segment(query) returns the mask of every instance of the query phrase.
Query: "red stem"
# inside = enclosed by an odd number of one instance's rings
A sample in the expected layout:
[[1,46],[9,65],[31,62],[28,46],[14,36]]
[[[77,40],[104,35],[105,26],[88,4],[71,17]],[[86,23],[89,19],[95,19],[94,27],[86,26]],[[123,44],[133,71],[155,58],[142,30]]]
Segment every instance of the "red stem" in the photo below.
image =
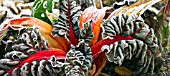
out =
[[101,49],[103,45],[107,45],[114,44],[116,42],[118,42],[122,40],[133,40],[133,37],[131,36],[124,36],[116,35],[118,36],[114,36],[113,39],[104,39],[100,41],[93,46],[91,47],[93,58],[94,59],[102,53]]
[[28,62],[28,63],[36,60],[40,61],[41,60],[45,59],[46,60],[50,59],[50,57],[54,55],[57,59],[63,59],[63,61],[66,57],[66,53],[63,51],[59,49],[50,49],[48,50],[38,51],[38,52],[32,55],[31,55],[26,59],[22,61],[16,66],[11,69],[6,71],[6,72],[10,74],[11,72],[12,74],[12,72],[15,68],[19,68],[23,65]]
[[69,20],[68,19],[69,23],[69,31],[70,29],[69,34],[69,38],[70,42],[74,45],[77,45],[78,43],[78,41],[74,35],[73,26],[70,14],[70,9],[71,11],[70,7],[71,7],[70,3],[68,3],[68,11],[67,15]]

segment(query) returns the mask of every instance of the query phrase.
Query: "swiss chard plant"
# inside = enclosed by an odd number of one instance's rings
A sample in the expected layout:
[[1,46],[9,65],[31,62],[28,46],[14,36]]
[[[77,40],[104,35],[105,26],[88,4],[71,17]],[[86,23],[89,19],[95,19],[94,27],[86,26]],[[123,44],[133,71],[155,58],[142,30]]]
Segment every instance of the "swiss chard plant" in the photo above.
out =
[[[48,14],[53,13],[54,5],[57,3],[53,0],[35,0],[33,4],[32,9],[31,17],[11,19],[8,21],[1,24],[0,31],[1,31],[0,36],[1,43],[0,47],[4,49],[1,53],[0,60],[0,75],[5,76],[16,76],[20,75],[37,76],[92,76],[96,76],[104,74],[103,72],[107,73],[111,75],[165,75],[163,74],[169,75],[168,70],[162,70],[168,62],[169,55],[165,51],[169,50],[167,47],[169,43],[169,3],[165,6],[163,10],[163,14],[161,14],[161,10],[159,8],[160,14],[155,14],[153,19],[157,18],[157,25],[153,25],[161,28],[156,29],[153,27],[151,27],[151,20],[147,20],[149,17],[146,16],[151,9],[154,5],[161,2],[166,3],[165,1],[157,0],[142,0],[134,1],[126,0],[122,2],[115,2],[112,7],[106,7],[100,6],[100,9],[97,9],[99,5],[103,5],[101,0],[99,2],[92,0],[88,1],[85,8],[82,4],[87,2],[72,0],[62,0],[58,1],[58,9],[60,13],[56,20],[51,20]],[[113,68],[111,72],[110,68]]]

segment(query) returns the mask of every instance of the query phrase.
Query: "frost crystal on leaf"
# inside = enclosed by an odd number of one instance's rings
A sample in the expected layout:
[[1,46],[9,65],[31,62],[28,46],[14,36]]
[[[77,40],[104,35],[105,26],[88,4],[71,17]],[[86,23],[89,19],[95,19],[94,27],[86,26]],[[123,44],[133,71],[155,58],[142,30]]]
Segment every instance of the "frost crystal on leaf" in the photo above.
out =
[[[113,37],[117,35],[126,36],[124,37],[129,36],[133,37],[133,40],[124,40],[118,41],[113,44],[108,45],[104,45],[101,50],[103,50],[101,51],[107,50],[106,55],[109,61],[120,65],[130,67],[127,65],[134,64],[133,62],[135,62],[135,65],[133,65],[133,68],[137,67],[137,68],[132,70],[135,75],[141,73],[141,72],[145,73],[148,71],[152,74],[153,74],[154,68],[154,54],[158,52],[158,44],[157,39],[152,28],[149,28],[148,25],[144,23],[144,22],[133,15],[125,16],[127,15],[120,14],[119,16],[113,17],[109,20],[106,21],[102,27],[104,28],[103,37],[104,38],[115,38]],[[126,60],[130,60],[130,62],[123,62]],[[127,63],[129,64],[126,64]]]
[[72,46],[72,47],[67,54],[67,56],[65,62],[65,63],[69,63],[69,64],[65,66],[65,70],[66,76],[72,76],[76,75],[81,76],[86,76],[88,73],[92,65],[92,54],[91,50],[88,46],[81,42],[76,46]]

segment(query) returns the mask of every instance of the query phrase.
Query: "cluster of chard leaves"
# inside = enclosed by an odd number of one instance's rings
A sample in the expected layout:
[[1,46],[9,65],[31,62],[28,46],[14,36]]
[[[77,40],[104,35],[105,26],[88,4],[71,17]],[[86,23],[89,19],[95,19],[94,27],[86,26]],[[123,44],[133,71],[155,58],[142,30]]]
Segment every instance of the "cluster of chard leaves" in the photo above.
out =
[[54,4],[54,0],[35,0],[33,5],[32,12],[31,16],[35,18],[37,18],[46,22],[52,25],[52,23],[53,25],[56,20],[50,20],[47,15],[47,12],[50,13],[54,12],[53,11]]
[[[55,20],[50,20],[47,15],[47,13],[51,13],[53,12],[54,0],[35,0],[32,10],[32,17],[37,18],[46,22],[49,24],[54,25],[54,27],[52,33],[53,36],[61,37],[64,36],[69,39],[70,43],[73,44],[72,47],[67,54],[68,59],[66,59],[65,63],[73,63],[71,64],[66,64],[65,67],[67,75],[71,75],[74,71],[75,75],[78,70],[79,72],[79,68],[81,68],[84,70],[81,70],[80,75],[87,75],[88,72],[91,66],[93,59],[92,61],[93,54],[91,53],[91,49],[92,51],[100,49],[103,46],[99,44],[106,43],[110,40],[114,41],[114,39],[106,39],[98,43],[96,42],[96,47],[92,45],[92,47],[87,46],[89,45],[92,40],[92,38],[96,36],[93,32],[93,28],[91,27],[91,23],[92,22],[88,21],[83,24],[84,26],[80,31],[79,28],[79,18],[82,14],[82,11],[76,6],[74,6],[74,0],[60,0],[63,7],[59,7],[60,11],[62,12],[59,18],[55,25]],[[134,37],[140,35],[136,35],[130,31],[134,31],[132,28],[126,29],[130,26],[135,26],[135,28],[137,28],[138,26],[136,26],[139,22],[139,29],[140,28],[144,28],[140,26],[140,25],[144,24],[142,21],[138,20],[133,20],[135,21],[128,24],[130,25],[125,26],[122,28],[121,25],[116,25],[111,22],[117,23],[115,22],[123,22],[128,19],[128,16],[124,15],[121,15],[117,17],[113,17],[113,19],[106,21],[105,24],[107,26],[103,26],[104,29],[110,29],[104,31],[104,35],[109,35],[114,38],[118,38],[122,37],[122,41],[118,42],[116,42],[116,44],[110,42],[108,45],[104,45],[107,47],[103,47],[107,50],[110,49],[108,53],[108,59],[110,58],[111,63],[115,62],[117,64],[121,65],[123,61],[123,59],[125,63],[124,57],[127,57],[128,60],[128,55],[130,56],[129,59],[130,60],[132,56],[136,56],[134,55],[136,54],[128,53],[130,51],[126,49],[120,50],[120,48],[124,47],[123,44],[129,44],[128,48],[132,48],[132,47],[130,46],[136,45],[140,43],[143,43],[139,46],[145,47],[150,44],[145,44],[145,39],[143,40],[136,40],[141,38],[143,37],[137,38]],[[160,26],[159,32],[158,32],[160,44],[160,46],[167,47],[168,47],[169,41],[170,35],[169,37],[170,31],[169,29],[170,21],[168,18],[169,15],[163,16],[165,15],[159,15],[158,18],[159,22],[158,26]],[[144,48],[142,55],[138,50],[137,52],[142,56],[141,61],[145,60],[145,64],[154,68],[154,58],[152,52],[147,50],[149,48]],[[115,33],[116,32],[121,32],[116,29],[112,30],[113,26],[120,26],[119,29],[124,29],[123,30],[123,35]],[[114,53],[116,53],[116,55],[115,56],[120,54],[122,57],[122,61],[120,61],[119,57],[117,61],[115,61],[113,57]],[[144,29],[148,29],[149,28],[146,28],[142,29],[144,32],[139,31],[137,31],[137,34],[142,33],[146,34],[145,31]],[[153,35],[152,29],[151,31],[152,32],[148,33],[148,37]],[[127,36],[132,34],[130,33],[134,34],[133,38],[135,39],[131,40],[131,36]],[[147,69],[143,71],[147,71],[148,67],[144,67],[143,66],[139,65],[142,66],[138,68],[143,67],[142,69],[145,68]],[[126,35],[129,40],[123,40],[123,38],[126,38]],[[72,57],[74,57],[76,56],[78,57],[72,60]],[[117,46],[118,44],[122,44],[122,46]],[[134,61],[135,61],[139,60],[138,59],[137,57]],[[55,62],[55,58],[51,60]],[[127,64],[132,64],[130,63],[129,63],[127,60]],[[131,19],[132,16],[130,16],[129,19]],[[133,48],[134,49],[139,49],[134,47]],[[110,35],[110,30],[112,31],[111,33]],[[122,35],[120,36],[115,36],[117,35]],[[99,63],[101,62],[95,62],[97,63],[95,64]],[[100,40],[101,39],[97,40],[100,41]],[[135,52],[135,50],[132,51]],[[100,47],[97,46],[99,45]],[[76,65],[79,64],[78,66]],[[150,69],[153,70],[152,68]]]

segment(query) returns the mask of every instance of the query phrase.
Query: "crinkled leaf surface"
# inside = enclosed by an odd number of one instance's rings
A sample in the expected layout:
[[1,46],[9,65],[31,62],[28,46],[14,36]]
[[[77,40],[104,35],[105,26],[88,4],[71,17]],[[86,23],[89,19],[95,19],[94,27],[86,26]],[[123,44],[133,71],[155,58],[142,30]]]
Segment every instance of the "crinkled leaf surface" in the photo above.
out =
[[[22,29],[19,34],[18,38],[12,43],[8,42],[6,46],[7,48],[3,51],[7,51],[7,53],[5,53],[4,57],[0,59],[1,63],[0,64],[1,69],[0,75],[8,75],[12,76],[16,75],[44,75],[48,74],[53,75],[56,73],[59,75],[61,74],[62,76],[63,71],[61,67],[59,64],[61,65],[58,60],[56,61],[54,60],[55,58],[63,60],[65,59],[66,54],[64,51],[57,49],[49,49],[48,46],[47,42],[45,40],[41,35],[38,28],[34,27],[35,28],[30,28]],[[59,71],[53,71],[51,70],[55,70],[54,69]],[[45,72],[46,70],[46,74]],[[10,44],[12,45],[9,45]],[[50,68],[52,69],[49,69]]]
[[[134,39],[130,40],[123,40],[117,41],[113,43],[102,46],[102,51],[108,50],[107,51],[106,55],[109,61],[119,65],[119,66],[124,65],[122,66],[130,67],[127,65],[136,64],[133,66],[129,66],[131,67],[131,71],[134,71],[133,74],[136,75],[142,72],[143,73],[149,73],[153,74],[154,70],[154,54],[158,52],[158,46],[157,39],[152,28],[149,28],[147,24],[144,23],[142,19],[138,18],[138,16],[134,15],[130,15],[128,16],[124,15],[121,15],[113,17],[111,19],[107,20],[106,21],[103,26],[104,31],[103,34],[103,38],[109,39],[113,39],[114,40],[117,35],[126,36],[130,36]],[[126,60],[132,60],[132,62],[128,63],[129,62],[124,63],[124,60],[128,59]],[[137,66],[138,66],[138,68],[134,68]]]
[[18,19],[13,19],[9,21],[9,23],[2,25],[1,36],[5,35],[8,30],[8,29],[12,28],[14,30],[20,30],[24,28],[27,28],[36,27],[34,26],[38,27],[39,30],[43,37],[45,37],[45,38],[47,41],[49,45],[49,47],[62,49],[63,50],[65,51],[69,49],[70,47],[69,48],[70,43],[64,38],[60,37],[53,37],[51,34],[52,30],[52,26],[45,22],[35,18],[20,18]]
[[77,42],[78,38],[76,36],[78,26],[79,22],[79,17],[81,16],[81,12],[80,7],[76,5],[76,1],[72,0],[62,0],[61,2],[60,0],[60,5],[59,9],[60,11],[60,15],[58,19],[57,23],[54,24],[54,27],[52,33],[54,36],[58,36],[67,38],[71,43],[75,45],[78,44],[78,40]]
[[92,65],[92,61],[93,61],[92,57],[92,53],[90,47],[87,46],[84,42],[80,42],[78,45],[74,46],[72,46],[72,47],[67,54],[66,57],[65,63],[70,63],[67,65],[65,65],[65,70],[66,76],[74,75],[85,76],[87,75]]

